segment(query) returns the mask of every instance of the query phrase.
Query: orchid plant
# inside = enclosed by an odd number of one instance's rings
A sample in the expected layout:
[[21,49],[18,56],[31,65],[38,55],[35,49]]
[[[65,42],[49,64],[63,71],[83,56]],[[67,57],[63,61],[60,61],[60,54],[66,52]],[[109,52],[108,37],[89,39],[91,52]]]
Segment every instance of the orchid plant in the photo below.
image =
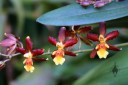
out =
[[[45,49],[41,48],[42,49],[37,49],[33,50],[33,42],[32,42],[30,37],[28,35],[25,40],[26,42],[26,46],[24,47],[23,43],[19,40],[21,39],[12,34],[5,33],[5,39],[0,42],[0,46],[4,47],[7,50],[3,53],[0,53],[0,55],[7,57],[8,57],[8,60],[4,60],[4,61],[0,63],[0,67],[2,67],[6,62],[11,60],[14,56],[18,56],[18,55],[22,54],[25,59],[23,62],[25,70],[32,73],[35,69],[33,62],[34,60],[37,61],[46,61],[49,59],[47,58],[43,58],[43,54],[44,55],[50,54],[55,65],[63,65],[65,61],[65,57],[66,55],[75,57],[76,55],[77,57],[77,53],[87,52],[87,50],[70,50],[66,48],[72,47],[80,41],[80,40],[89,46],[92,46],[93,42],[98,42],[98,44],[96,44],[95,48],[94,48],[88,51],[90,52],[91,50],[90,57],[91,58],[95,58],[97,54],[99,58],[102,59],[102,58],[106,59],[109,53],[108,50],[118,51],[122,50],[117,46],[108,44],[109,39],[110,40],[112,40],[117,37],[118,37],[119,33],[119,31],[117,30],[106,34],[106,24],[105,22],[101,22],[103,20],[97,21],[94,22],[100,22],[100,23],[99,34],[95,34],[89,33],[87,32],[91,32],[92,28],[92,26],[80,26],[80,24],[88,24],[93,23],[94,23],[93,20],[98,16],[99,17],[100,17],[97,12],[97,8],[96,10],[92,9],[93,10],[89,11],[87,17],[83,17],[85,15],[86,11],[82,8],[80,11],[78,10],[81,14],[80,15],[78,14],[77,16],[81,16],[80,20],[82,20],[84,18],[87,20],[92,16],[94,18],[92,19],[91,17],[90,23],[88,23],[86,20],[86,23],[80,22],[77,19],[79,18],[74,18],[75,15],[71,16],[71,14],[69,12],[69,18],[70,16],[73,18],[73,20],[77,20],[72,24],[74,25],[74,23],[77,23],[77,25],[71,27],[73,28],[69,30],[67,30],[66,27],[62,27],[61,26],[58,36],[58,40],[55,38],[51,36],[48,37],[48,41],[53,45],[56,46],[56,50],[55,50],[52,52],[45,53]],[[92,5],[96,8],[102,7],[112,2],[114,0],[77,0],[75,1],[79,4],[77,5],[74,6],[77,8],[79,8],[83,6],[87,6]],[[96,16],[92,15],[90,17],[91,11],[93,11],[97,13],[97,16]],[[64,21],[62,20],[68,20],[66,15],[66,17],[65,18],[61,18],[63,23]],[[65,26],[66,25],[73,25],[71,24],[73,23],[67,24],[67,23],[63,25]],[[48,19],[47,23],[51,22],[50,21],[49,16]],[[112,12],[114,8],[108,10],[112,11],[110,13]],[[38,58],[37,56],[42,56],[42,58]],[[112,19],[111,18],[108,19],[104,18],[107,20],[111,20]],[[42,17],[39,21],[41,20],[41,22],[43,21]],[[65,13],[62,12],[62,14],[67,14],[67,12]],[[120,18],[120,14],[118,14],[119,19]],[[114,17],[115,13],[112,14]],[[43,19],[45,20],[46,20],[47,17]],[[124,0],[120,0],[118,1],[122,1]],[[81,6],[77,6],[80,4]],[[118,4],[116,7],[118,8]],[[102,9],[100,12],[102,13]],[[116,9],[116,11],[114,10],[116,12],[118,11]],[[112,16],[110,15],[108,14],[108,16]],[[112,18],[113,19],[116,19],[114,18],[116,17]],[[83,12],[83,13],[81,12],[82,10]],[[106,14],[108,12],[107,10]],[[102,17],[104,17],[103,14]],[[58,26],[60,24],[59,22]],[[52,24],[54,23],[53,21]],[[62,26],[62,24],[60,25]],[[84,38],[83,36],[84,34]],[[72,9],[72,6],[71,7]]]

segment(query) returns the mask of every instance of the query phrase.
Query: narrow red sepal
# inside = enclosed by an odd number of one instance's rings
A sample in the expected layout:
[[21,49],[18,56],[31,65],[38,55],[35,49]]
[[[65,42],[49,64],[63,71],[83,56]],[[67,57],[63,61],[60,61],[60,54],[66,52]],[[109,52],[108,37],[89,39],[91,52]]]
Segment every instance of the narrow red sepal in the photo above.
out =
[[33,56],[37,56],[43,54],[44,53],[44,49],[37,49],[32,51]]
[[67,51],[65,51],[65,55],[67,55],[75,57],[77,55],[75,53]]
[[51,44],[56,45],[57,42],[56,39],[50,36],[49,35],[48,40]]
[[27,36],[26,39],[26,47],[28,51],[31,51],[32,49],[32,42],[29,36]]
[[98,41],[99,36],[96,34],[87,34],[87,38],[93,41]]
[[59,32],[58,39],[61,43],[62,42],[65,40],[65,34],[66,28],[64,27],[62,27]]
[[83,27],[82,27],[78,30],[80,30],[80,33],[85,33],[90,31],[91,29],[92,31],[92,27],[90,26],[85,26]]
[[104,22],[100,22],[100,29],[99,30],[101,35],[105,35],[106,33],[106,23]]
[[64,44],[65,47],[69,47],[72,46],[78,42],[77,38],[75,38],[67,40]]
[[69,30],[66,30],[65,32],[65,36],[68,37],[72,37],[73,36],[74,38],[74,34],[73,31]]
[[109,50],[118,51],[122,50],[121,49],[113,45],[109,45]]
[[93,49],[90,55],[90,58],[95,58],[96,54],[97,54],[97,50],[95,49]]
[[109,33],[106,35],[106,40],[111,40],[115,38],[119,35],[119,32],[117,31],[113,31]]
[[26,53],[26,50],[23,48],[16,48],[16,51],[21,53],[24,54]]

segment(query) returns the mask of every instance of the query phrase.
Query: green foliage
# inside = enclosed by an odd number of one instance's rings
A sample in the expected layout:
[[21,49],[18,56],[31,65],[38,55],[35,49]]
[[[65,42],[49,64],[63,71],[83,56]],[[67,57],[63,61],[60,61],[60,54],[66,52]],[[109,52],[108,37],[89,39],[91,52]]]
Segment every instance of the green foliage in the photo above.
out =
[[[127,85],[128,81],[127,82],[128,75],[127,77],[128,71],[128,64],[127,62],[128,58],[127,54],[128,56],[128,49],[126,49],[124,50],[119,52],[110,58],[101,63],[91,70],[85,74],[73,84],[76,85]],[[117,69],[117,73],[116,75],[116,71]],[[114,74],[113,72],[114,70]]]

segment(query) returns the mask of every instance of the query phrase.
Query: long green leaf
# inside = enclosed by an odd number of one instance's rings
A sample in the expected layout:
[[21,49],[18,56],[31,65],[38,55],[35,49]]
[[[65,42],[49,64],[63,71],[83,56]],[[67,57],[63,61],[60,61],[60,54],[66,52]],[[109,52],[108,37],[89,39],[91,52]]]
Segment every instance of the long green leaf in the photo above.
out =
[[[107,60],[106,60],[98,65],[98,66],[93,69],[87,73],[82,77],[75,82],[74,85],[127,85],[128,83],[127,78],[128,80],[128,61],[127,63],[128,59],[128,49],[124,49],[126,50],[121,51],[112,57]],[[117,69],[117,73],[116,75],[116,71]],[[114,73],[112,71],[113,69]],[[114,75],[115,73],[115,77]]]
[[126,1],[118,2],[114,2],[107,5],[101,8],[97,9],[92,6],[87,7],[85,8],[81,6],[78,4],[73,4],[57,9],[43,15],[38,18],[37,21],[38,22],[42,24],[50,25],[63,26],[77,25],[88,24],[96,23],[98,22],[111,20],[119,18],[126,16],[128,16],[128,0],[124,0]]

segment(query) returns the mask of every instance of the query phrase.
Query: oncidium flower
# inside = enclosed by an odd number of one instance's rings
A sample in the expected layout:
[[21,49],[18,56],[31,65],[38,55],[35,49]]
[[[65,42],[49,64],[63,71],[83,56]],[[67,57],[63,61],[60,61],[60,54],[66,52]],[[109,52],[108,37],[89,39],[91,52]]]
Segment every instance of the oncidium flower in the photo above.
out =
[[15,54],[15,50],[19,43],[19,39],[14,36],[13,34],[8,34],[6,33],[4,34],[6,38],[0,42],[0,45],[7,48],[6,52],[5,53],[9,55],[13,54],[14,52]]
[[[92,30],[92,27],[90,26],[86,26],[82,27],[78,26],[72,26],[72,30],[66,30],[66,35],[67,37],[76,38],[78,41],[80,39],[82,41],[86,44],[89,45],[91,45],[91,41],[86,37],[83,37],[85,34],[91,30]],[[83,35],[83,36],[82,37],[82,35]]]
[[46,61],[46,59],[44,58],[38,58],[34,57],[40,55],[44,53],[44,49],[38,49],[32,50],[32,42],[29,36],[27,36],[26,39],[26,49],[22,48],[16,48],[17,52],[21,52],[19,53],[24,54],[22,55],[26,58],[23,62],[23,64],[25,64],[24,68],[25,68],[27,72],[33,72],[35,68],[34,68],[33,64],[33,60]]
[[54,62],[55,62],[56,65],[60,65],[58,64],[62,65],[65,61],[65,60],[64,56],[67,55],[72,56],[76,56],[76,54],[72,52],[66,51],[65,48],[72,46],[77,43],[77,39],[76,38],[67,40],[65,42],[65,31],[66,31],[65,27],[62,27],[59,32],[58,38],[58,42],[57,43],[56,39],[50,36],[49,36],[48,40],[51,44],[55,45],[58,49],[52,53],[52,57]]
[[106,26],[105,22],[101,22],[100,25],[100,31],[99,29],[100,35],[99,36],[96,34],[87,34],[87,38],[93,41],[99,41],[99,45],[98,43],[90,55],[91,58],[94,58],[97,52],[97,54],[101,60],[101,58],[106,58],[109,53],[108,53],[107,49],[117,51],[122,50],[112,45],[108,44],[107,45],[107,41],[111,40],[115,38],[119,35],[119,33],[116,29],[116,31],[109,32],[111,33],[106,34]]

